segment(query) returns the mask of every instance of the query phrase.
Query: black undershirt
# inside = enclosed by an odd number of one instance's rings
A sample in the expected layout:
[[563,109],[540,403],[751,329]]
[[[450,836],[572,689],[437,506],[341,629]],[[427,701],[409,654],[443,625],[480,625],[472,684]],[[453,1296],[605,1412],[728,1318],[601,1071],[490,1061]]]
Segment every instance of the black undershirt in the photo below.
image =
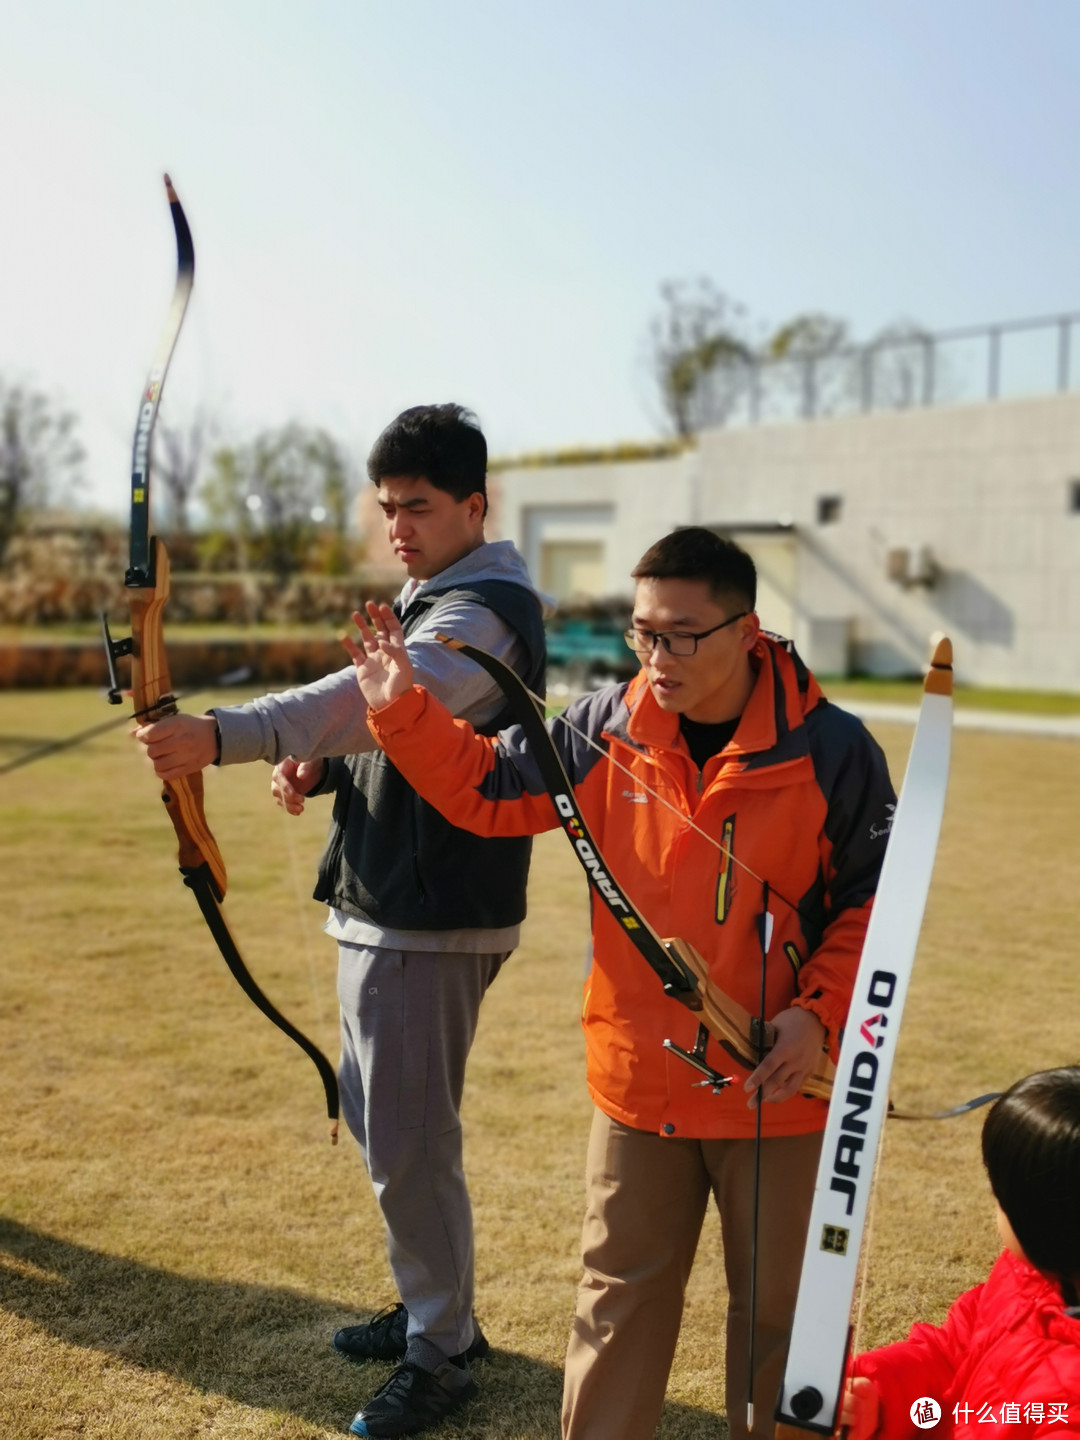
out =
[[738,726],[740,717],[719,723],[705,723],[692,721],[685,715],[679,715],[680,731],[685,739],[693,759],[699,770],[703,769],[706,761],[721,751],[733,737]]

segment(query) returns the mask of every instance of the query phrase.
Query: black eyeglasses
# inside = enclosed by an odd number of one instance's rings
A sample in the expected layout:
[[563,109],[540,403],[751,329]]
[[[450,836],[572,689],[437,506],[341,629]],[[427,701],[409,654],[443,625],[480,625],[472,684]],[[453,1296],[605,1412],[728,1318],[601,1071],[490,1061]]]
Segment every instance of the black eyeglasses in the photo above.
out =
[[629,648],[639,654],[651,654],[657,643],[661,643],[666,651],[673,656],[685,658],[695,655],[699,641],[725,628],[752,612],[740,612],[706,631],[695,633],[675,631],[665,632],[655,632],[644,628],[634,627],[624,632],[624,638]]

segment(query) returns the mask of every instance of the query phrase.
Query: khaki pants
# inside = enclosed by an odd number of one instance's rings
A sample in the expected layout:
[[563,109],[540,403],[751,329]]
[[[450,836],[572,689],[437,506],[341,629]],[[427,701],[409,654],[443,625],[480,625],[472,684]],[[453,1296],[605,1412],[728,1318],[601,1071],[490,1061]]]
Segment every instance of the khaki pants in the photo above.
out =
[[[748,1440],[746,1418],[755,1141],[666,1138],[629,1128],[596,1111],[587,1158],[587,1204],[582,1240],[584,1270],[566,1359],[562,1417],[564,1440],[652,1440],[660,1415],[680,1325],[684,1293],[711,1191],[721,1218],[729,1302],[726,1339],[726,1399],[731,1440]],[[773,1413],[782,1377],[820,1151],[821,1133],[763,1140],[761,1154],[754,1377],[755,1440],[773,1436]]]

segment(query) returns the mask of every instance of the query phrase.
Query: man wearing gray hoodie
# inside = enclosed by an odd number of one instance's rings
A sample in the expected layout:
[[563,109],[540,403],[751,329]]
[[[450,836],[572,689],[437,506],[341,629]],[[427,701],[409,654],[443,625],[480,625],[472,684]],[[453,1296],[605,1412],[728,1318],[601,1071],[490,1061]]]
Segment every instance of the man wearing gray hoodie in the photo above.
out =
[[[387,1383],[357,1415],[351,1429],[358,1435],[397,1436],[423,1431],[475,1394],[468,1364],[490,1348],[473,1317],[474,1264],[471,1210],[463,1173],[459,1111],[466,1063],[483,995],[519,939],[530,853],[528,838],[481,839],[452,826],[416,794],[374,743],[352,665],[311,685],[196,716],[174,716],[136,730],[161,778],[170,780],[212,763],[224,765],[260,759],[274,763],[272,794],[292,814],[312,795],[334,794],[333,820],[315,894],[331,911],[324,929],[338,942],[342,1051],[339,1075],[343,1115],[360,1146],[387,1228],[389,1259],[400,1299],[369,1323],[337,1331],[334,1346],[352,1358],[402,1361]],[[535,692],[544,689],[543,605],[513,544],[485,542],[487,444],[473,416],[455,404],[408,409],[383,432],[367,460],[391,541],[409,576],[395,604],[418,679],[455,713],[489,735],[511,722],[503,697],[485,672],[434,637],[444,632],[501,657]]]

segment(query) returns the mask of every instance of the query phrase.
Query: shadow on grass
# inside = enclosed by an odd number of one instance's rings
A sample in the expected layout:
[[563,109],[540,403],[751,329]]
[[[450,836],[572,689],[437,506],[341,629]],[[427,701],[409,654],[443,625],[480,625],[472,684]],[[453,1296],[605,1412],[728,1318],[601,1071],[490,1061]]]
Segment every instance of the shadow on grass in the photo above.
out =
[[[331,1350],[332,1331],[364,1317],[287,1289],[187,1277],[77,1245],[0,1216],[0,1308],[34,1324],[60,1342],[116,1357],[127,1366],[172,1376],[197,1389],[253,1408],[282,1412],[332,1431],[344,1431],[355,1413],[392,1372],[390,1364],[352,1364]],[[527,1356],[494,1348],[490,1359],[474,1367],[480,1397],[460,1416],[444,1421],[437,1432],[447,1440],[498,1440],[511,1434],[526,1440],[551,1440],[558,1435],[562,1375],[559,1368]],[[717,1440],[727,1432],[722,1421],[702,1409],[667,1403],[660,1433],[667,1440]],[[372,1299],[371,1312],[385,1302],[385,1295]]]

